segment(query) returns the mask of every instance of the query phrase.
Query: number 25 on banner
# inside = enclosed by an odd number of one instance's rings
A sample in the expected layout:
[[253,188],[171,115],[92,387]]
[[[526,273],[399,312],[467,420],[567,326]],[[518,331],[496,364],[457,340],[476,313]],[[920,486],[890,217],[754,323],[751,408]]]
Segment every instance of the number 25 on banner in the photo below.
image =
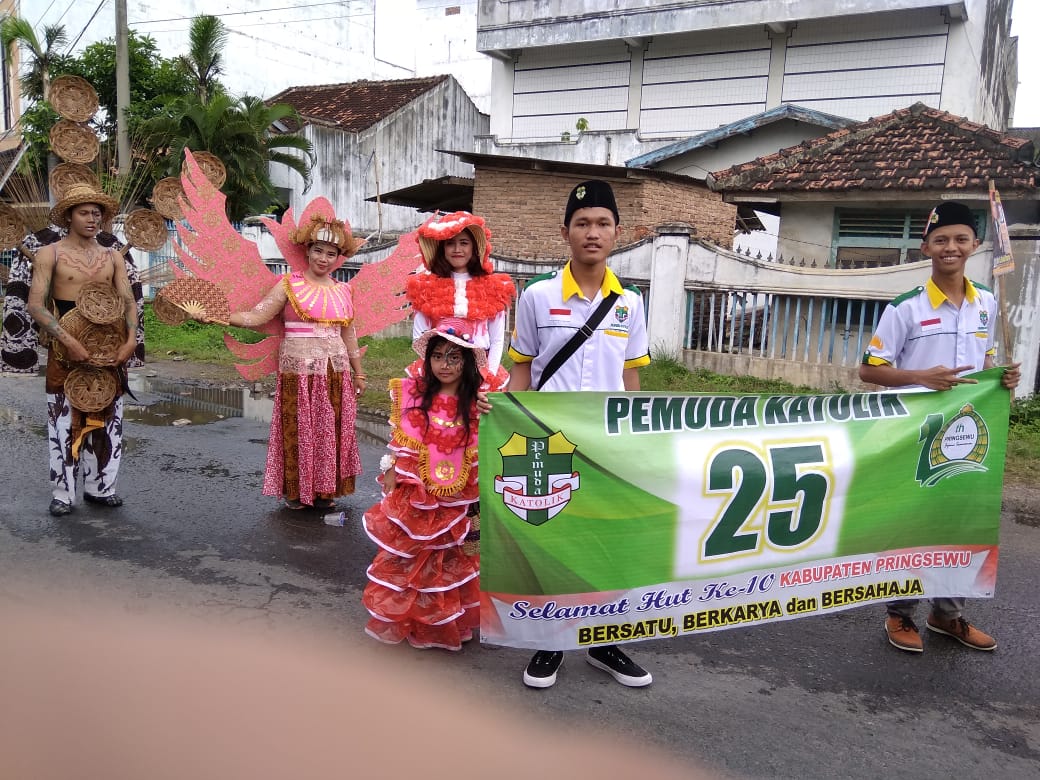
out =
[[731,443],[715,448],[708,458],[705,471],[704,494],[706,499],[720,497],[724,501],[701,539],[699,554],[702,561],[716,561],[761,552],[764,545],[779,552],[788,552],[811,545],[825,525],[835,480],[825,441],[814,440],[799,443],[765,444],[759,449],[746,442],[735,446]]

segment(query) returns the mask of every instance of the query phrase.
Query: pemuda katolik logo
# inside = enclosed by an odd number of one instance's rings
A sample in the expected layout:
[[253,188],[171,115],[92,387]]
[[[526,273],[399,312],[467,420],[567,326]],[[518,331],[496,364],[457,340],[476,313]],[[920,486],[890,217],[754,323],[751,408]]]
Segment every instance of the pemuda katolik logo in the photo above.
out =
[[560,431],[547,437],[533,438],[514,433],[499,450],[502,457],[502,474],[495,477],[495,492],[500,494],[506,507],[518,517],[531,525],[541,525],[559,514],[569,502],[573,492],[579,489],[580,474],[572,469],[573,454],[577,448]]
[[919,440],[922,446],[918,464],[916,479],[923,486],[933,486],[945,478],[968,472],[984,472],[988,470],[983,464],[989,448],[989,432],[984,419],[976,412],[971,404],[966,404],[949,422],[944,424],[944,416],[938,413],[929,415],[921,427],[921,436]]

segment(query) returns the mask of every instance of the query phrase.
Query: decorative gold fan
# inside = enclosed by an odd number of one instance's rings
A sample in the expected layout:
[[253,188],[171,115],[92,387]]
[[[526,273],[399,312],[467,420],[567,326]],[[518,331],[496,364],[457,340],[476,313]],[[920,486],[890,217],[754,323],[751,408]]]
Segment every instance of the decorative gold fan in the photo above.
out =
[[185,277],[176,280],[163,287],[156,297],[163,298],[194,318],[218,324],[229,325],[231,311],[227,297],[221,289],[211,282],[195,277]]

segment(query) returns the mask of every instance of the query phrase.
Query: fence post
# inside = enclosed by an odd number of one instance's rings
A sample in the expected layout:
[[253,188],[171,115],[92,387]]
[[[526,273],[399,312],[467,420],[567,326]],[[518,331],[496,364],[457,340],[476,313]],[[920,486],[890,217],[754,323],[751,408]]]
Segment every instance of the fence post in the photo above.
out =
[[686,264],[693,227],[685,224],[665,224],[658,227],[655,232],[651,262],[648,313],[648,334],[651,350],[654,355],[680,359],[683,347],[686,295],[685,290]]

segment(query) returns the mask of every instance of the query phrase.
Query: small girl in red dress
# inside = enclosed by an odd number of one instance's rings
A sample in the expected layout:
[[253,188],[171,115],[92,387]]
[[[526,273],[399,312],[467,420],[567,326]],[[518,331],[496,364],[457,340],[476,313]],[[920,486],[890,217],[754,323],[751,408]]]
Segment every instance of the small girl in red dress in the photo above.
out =
[[371,616],[365,632],[377,640],[394,644],[406,639],[413,647],[458,650],[479,624],[479,559],[474,542],[478,536],[477,421],[476,401],[488,360],[484,349],[475,346],[474,322],[446,316],[415,340],[414,347],[423,362],[419,377],[391,380],[391,454],[383,458],[383,498],[363,515],[365,532],[381,548],[366,571],[369,581],[362,599]]

